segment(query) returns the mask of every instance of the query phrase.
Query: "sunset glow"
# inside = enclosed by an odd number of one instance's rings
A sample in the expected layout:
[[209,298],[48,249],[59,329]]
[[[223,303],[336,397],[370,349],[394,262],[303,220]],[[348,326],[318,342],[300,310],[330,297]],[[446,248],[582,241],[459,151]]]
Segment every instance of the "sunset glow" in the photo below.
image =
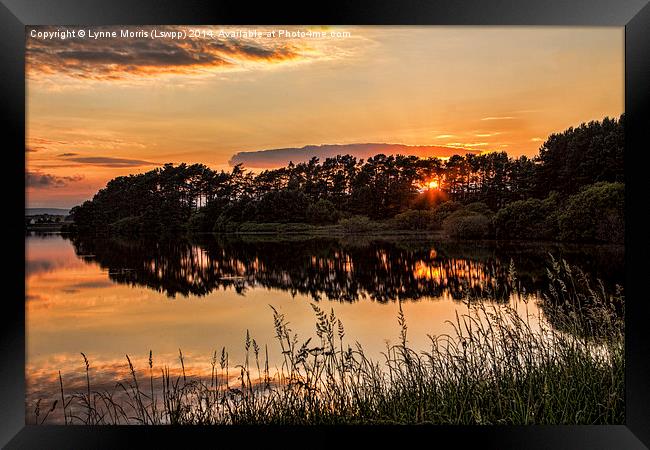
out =
[[[28,27],[26,52],[27,98],[26,173],[28,207],[72,207],[90,198],[113,177],[148,171],[165,163],[203,163],[214,169],[230,169],[233,155],[239,154],[249,167],[263,168],[267,162],[248,152],[270,149],[288,149],[289,158],[297,159],[301,148],[312,145],[382,143],[433,147],[426,156],[448,156],[452,153],[506,151],[512,156],[535,155],[548,135],[588,121],[623,113],[623,28],[490,27],[281,27],[287,31],[318,31],[327,37],[291,38],[286,35],[271,39],[238,33],[242,28],[161,26],[158,33],[190,29],[213,33],[213,38],[147,39],[138,37],[90,39],[46,39],[37,37],[66,27]],[[134,37],[141,27],[90,27],[91,32],[129,31]],[[416,155],[422,150],[405,148]]]
[[626,151],[631,120],[624,110],[624,27],[296,26],[75,25],[25,27],[26,134],[25,139],[25,424],[187,426],[398,424],[459,425],[622,424],[625,418],[625,333]]

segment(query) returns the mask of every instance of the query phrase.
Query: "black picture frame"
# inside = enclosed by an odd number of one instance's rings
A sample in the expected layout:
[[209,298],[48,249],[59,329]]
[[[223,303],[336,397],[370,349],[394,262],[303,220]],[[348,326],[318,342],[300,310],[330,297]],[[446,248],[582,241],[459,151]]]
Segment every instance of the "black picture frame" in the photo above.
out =
[[[387,0],[306,2],[301,6],[268,2],[257,5],[248,2],[148,0],[144,1],[36,0],[0,0],[0,31],[2,122],[5,126],[3,144],[5,167],[3,206],[9,210],[2,224],[17,236],[6,235],[4,248],[10,262],[5,272],[5,284],[10,287],[3,300],[0,376],[0,444],[8,448],[118,448],[145,445],[156,448],[176,441],[185,444],[198,438],[220,445],[225,437],[232,437],[249,444],[252,438],[273,441],[268,433],[280,434],[278,444],[310,445],[339,440],[341,432],[371,442],[415,440],[437,446],[446,441],[462,447],[468,444],[500,448],[648,448],[650,443],[650,333],[645,323],[650,311],[650,300],[642,295],[645,268],[644,253],[649,248],[643,222],[634,220],[632,212],[647,210],[648,198],[642,170],[645,153],[650,149],[650,6],[647,0],[499,0],[391,1]],[[20,296],[24,294],[24,243],[19,237],[23,224],[25,167],[25,85],[24,70],[25,26],[58,24],[118,25],[141,24],[288,24],[473,25],[625,26],[626,200],[626,424],[617,426],[603,426],[367,427],[290,429],[239,427],[141,427],[25,426],[25,308]]]

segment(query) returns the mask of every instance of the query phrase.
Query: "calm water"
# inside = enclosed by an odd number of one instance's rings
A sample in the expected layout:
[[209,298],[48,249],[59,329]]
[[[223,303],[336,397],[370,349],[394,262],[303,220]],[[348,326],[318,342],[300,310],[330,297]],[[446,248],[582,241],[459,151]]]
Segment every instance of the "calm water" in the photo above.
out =
[[[186,372],[198,375],[210,372],[210,361],[214,351],[226,346],[232,366],[242,361],[246,331],[263,347],[267,344],[272,368],[281,356],[274,338],[271,304],[287,318],[293,331],[305,339],[316,334],[312,303],[333,311],[343,320],[348,342],[358,341],[371,357],[380,358],[387,342],[398,343],[397,314],[400,300],[407,320],[411,347],[426,350],[430,342],[428,336],[450,332],[454,315],[468,311],[462,298],[498,298],[497,305],[513,304],[521,315],[543,316],[538,307],[540,292],[546,286],[546,268],[550,253],[580,266],[593,277],[601,278],[609,289],[623,282],[623,247],[606,246],[579,247],[536,244],[463,243],[437,242],[421,238],[381,240],[364,236],[344,239],[312,238],[279,239],[275,237],[228,238],[208,236],[192,241],[71,240],[56,234],[26,237],[26,273],[27,409],[38,398],[49,398],[59,392],[58,370],[70,389],[86,381],[81,351],[89,357],[94,388],[111,387],[129,371],[125,355],[129,355],[137,369],[147,369],[150,349],[157,367],[179,367],[179,347],[184,353]],[[508,270],[511,260],[516,267],[518,280],[527,295],[514,294],[508,283]]]

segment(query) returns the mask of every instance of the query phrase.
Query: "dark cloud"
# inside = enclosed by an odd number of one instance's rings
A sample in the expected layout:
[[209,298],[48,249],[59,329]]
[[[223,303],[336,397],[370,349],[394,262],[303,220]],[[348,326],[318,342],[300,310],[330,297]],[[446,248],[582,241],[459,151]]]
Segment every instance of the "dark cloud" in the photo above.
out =
[[53,263],[51,261],[43,259],[30,259],[25,261],[25,271],[28,276],[43,273],[51,272],[55,268]]
[[83,179],[83,175],[67,176],[57,176],[45,173],[28,171],[26,174],[26,185],[30,187],[41,188],[55,188],[67,186],[70,182],[76,182]]
[[[211,39],[184,39],[180,40],[168,39],[131,38],[89,39],[47,39],[31,38],[28,33],[26,53],[26,59],[29,76],[60,73],[77,78],[100,79],[104,80],[121,79],[128,75],[154,75],[164,73],[192,73],[208,68],[237,66],[242,60],[271,62],[297,58],[301,56],[294,45],[277,41],[270,45],[247,42],[240,39],[219,38]],[[66,27],[43,26],[35,28],[39,31],[64,31]],[[158,27],[158,31],[167,30],[179,30],[183,27]],[[120,29],[113,27],[92,27],[96,31]]]
[[57,155],[60,157],[67,157],[80,155],[77,153],[64,153]]
[[65,159],[68,161],[75,162],[75,163],[107,167],[133,167],[153,165],[158,165],[158,163],[142,160],[122,158],[106,157],[97,156],[99,157],[72,157]]
[[67,289],[74,292],[78,291],[81,289],[92,289],[108,287],[112,286],[113,282],[109,280],[98,280],[94,281],[90,281],[80,282],[68,285],[66,288]]
[[71,288],[65,288],[65,287],[60,289],[61,291],[62,292],[70,294],[72,294],[80,292],[80,290],[79,289]]
[[26,276],[31,276],[40,274],[53,272],[64,267],[69,267],[69,261],[63,257],[57,258],[58,257],[43,259],[31,257],[31,258],[25,260],[25,270]]
[[267,168],[284,166],[291,161],[296,163],[309,161],[313,156],[323,160],[329,157],[348,154],[363,159],[382,153],[388,155],[392,154],[411,155],[422,157],[448,157],[455,154],[480,153],[480,150],[439,146],[410,146],[402,144],[374,143],[366,143],[362,144],[311,145],[299,148],[286,148],[241,152],[234,154],[228,163],[232,165],[243,163],[245,167],[254,168]]

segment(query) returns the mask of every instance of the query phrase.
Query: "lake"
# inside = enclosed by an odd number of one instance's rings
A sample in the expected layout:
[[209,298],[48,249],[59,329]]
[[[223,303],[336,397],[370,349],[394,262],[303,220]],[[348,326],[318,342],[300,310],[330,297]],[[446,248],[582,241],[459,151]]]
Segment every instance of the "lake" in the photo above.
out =
[[[93,387],[111,389],[117,381],[129,376],[127,353],[137,370],[148,374],[150,350],[156,371],[167,365],[178,370],[180,348],[186,372],[199,376],[209,375],[211,358],[225,347],[232,367],[242,362],[247,332],[268,355],[270,368],[282,360],[275,336],[272,307],[284,315],[301,341],[315,335],[315,316],[312,303],[329,313],[332,308],[345,327],[346,340],[360,343],[368,355],[379,360],[388,343],[395,343],[401,338],[397,319],[400,305],[406,318],[410,347],[427,351],[431,343],[428,335],[451,334],[456,315],[467,311],[466,301],[514,306],[521,316],[546,322],[540,303],[551,255],[581,267],[592,279],[600,278],[609,291],[624,281],[624,255],[623,246],[578,246],[535,243],[455,242],[420,236],[385,237],[353,236],[338,238],[263,235],[233,236],[206,235],[191,239],[142,240],[70,238],[60,234],[26,235],[26,355],[27,411],[33,410],[35,400],[59,395],[59,370],[67,390],[85,385],[85,366],[81,351],[88,357]],[[512,266],[516,271],[516,286],[512,285]]]

